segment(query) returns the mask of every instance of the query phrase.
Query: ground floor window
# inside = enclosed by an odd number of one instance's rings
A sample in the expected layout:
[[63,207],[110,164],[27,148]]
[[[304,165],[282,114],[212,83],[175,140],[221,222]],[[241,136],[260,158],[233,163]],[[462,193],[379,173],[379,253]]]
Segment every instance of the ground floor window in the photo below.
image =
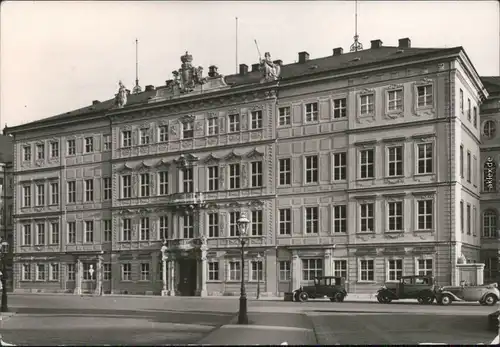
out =
[[131,281],[132,277],[131,275],[132,271],[132,267],[130,263],[124,263],[123,265],[122,263],[121,269],[122,281]]
[[22,267],[22,280],[25,281],[30,281],[31,279],[31,271],[30,264],[23,264]]
[[55,263],[54,264],[50,264],[50,274],[49,272],[50,280],[53,281],[58,281],[59,279],[59,264]]
[[347,271],[347,260],[334,260],[334,276],[336,277],[340,277],[346,279],[347,279],[348,276]]
[[359,280],[361,281],[365,281],[369,282],[374,281],[374,260],[370,259],[363,259],[359,261],[359,267],[360,265],[359,272]]
[[251,276],[250,280],[255,281],[259,280],[260,281],[264,279],[263,274],[263,262],[261,261],[252,261],[251,264]]
[[232,281],[237,281],[241,280],[241,265],[239,261],[233,261],[229,263],[229,280]]
[[392,260],[388,260],[388,280],[391,281],[395,281],[399,280],[402,276],[403,270],[403,260],[401,259],[390,259]]
[[303,259],[302,262],[302,275],[303,273],[302,279],[305,281],[309,281],[314,280],[315,277],[319,277],[323,275],[323,259],[319,258],[315,259]]
[[103,280],[111,280],[111,264],[103,264]]
[[220,279],[219,276],[219,262],[209,262],[208,265],[208,280],[211,281],[217,281]]
[[141,263],[141,277],[141,281],[149,281],[150,277],[150,264],[148,263]]
[[290,281],[291,275],[291,266],[290,261],[279,261],[279,280],[282,281]]
[[45,264],[37,264],[36,270],[36,280],[39,281],[45,281],[46,278],[45,273]]
[[431,259],[418,259],[417,262],[417,271],[416,271],[418,275],[427,276],[433,276],[433,260]]
[[[82,264],[83,268],[83,280],[95,280],[96,269],[94,264],[86,263],[84,263]],[[91,267],[93,271],[89,271],[91,270]]]
[[75,264],[67,264],[67,277],[68,281],[75,281]]

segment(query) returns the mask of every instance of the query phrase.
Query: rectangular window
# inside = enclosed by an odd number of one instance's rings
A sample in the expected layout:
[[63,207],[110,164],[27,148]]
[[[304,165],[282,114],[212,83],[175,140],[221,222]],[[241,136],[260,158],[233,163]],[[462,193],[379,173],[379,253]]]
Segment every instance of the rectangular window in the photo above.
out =
[[72,221],[67,223],[67,229],[68,243],[71,244],[75,244],[76,242],[76,222]]
[[168,233],[169,225],[168,216],[160,216],[159,221],[159,227],[160,235],[160,239],[167,240],[168,238]]
[[132,188],[131,175],[126,175],[122,176],[122,198],[131,198]]
[[399,89],[401,90],[392,90],[388,91],[387,98],[387,107],[388,111],[401,111],[403,108],[403,90]]
[[463,179],[465,177],[464,174],[464,147],[462,144],[460,147],[460,175]]
[[360,114],[363,115],[372,114],[374,111],[374,94],[368,94],[364,95],[360,95]]
[[70,281],[75,281],[76,277],[76,268],[75,264],[70,264],[72,263],[68,264],[67,265],[67,280]]
[[229,226],[230,236],[232,237],[239,236],[239,230],[237,224],[237,222],[240,217],[240,212],[238,211],[231,211],[230,214]]
[[76,181],[71,181],[67,182],[67,189],[68,189],[67,193],[67,197],[68,203],[75,203],[76,201]]
[[43,206],[45,203],[45,185],[43,184],[38,184],[36,185],[37,191],[37,206]]
[[188,239],[194,238],[194,224],[193,215],[185,215],[183,218],[183,238]]
[[104,242],[111,242],[112,240],[112,221],[110,220],[104,220],[103,223],[103,236]]
[[477,119],[478,117],[477,108],[475,105],[473,108],[473,125],[476,129],[477,127]]
[[208,237],[213,238],[219,237],[219,218],[218,213],[214,212],[216,213],[209,213],[208,216]]
[[365,178],[374,178],[374,149],[369,149],[365,150],[361,150],[360,153],[360,178],[364,179]]
[[55,158],[59,157],[59,142],[51,142],[50,145],[50,156],[51,158]]
[[140,144],[142,145],[146,145],[150,143],[150,140],[149,129],[140,129]]
[[291,217],[291,210],[290,208],[286,208],[284,209],[280,209],[279,212],[279,234],[282,235],[291,235],[292,224]]
[[59,281],[59,264],[53,264],[55,263],[51,264],[50,265],[49,276],[49,280],[54,281]]
[[31,161],[31,146],[24,146],[23,149],[23,160],[26,161]]
[[279,110],[279,126],[283,126],[290,125],[291,123],[291,116],[290,107],[280,107]]
[[342,180],[346,180],[347,167],[346,164],[347,159],[347,155],[346,151],[341,153],[334,153],[333,156],[333,180],[336,181]]
[[394,202],[389,202],[387,203],[388,209],[388,230],[391,232],[399,231],[403,231],[403,202],[401,201],[398,201]]
[[418,209],[418,213],[417,217],[418,221],[418,230],[431,230],[433,227],[433,200],[419,200],[417,205]]
[[307,281],[311,281],[315,279],[317,277],[321,277],[323,274],[323,259],[302,259],[302,280]]
[[417,87],[417,107],[419,108],[432,106],[433,102],[433,86],[431,85],[424,85],[426,86],[421,86]]
[[307,123],[312,122],[317,122],[319,117],[317,116],[319,115],[318,108],[318,103],[314,102],[315,103],[309,103],[305,105],[305,119]]
[[103,264],[103,279],[104,281],[108,281],[111,280],[111,264]]
[[257,110],[259,111],[252,111],[251,114],[251,121],[250,128],[251,130],[262,129],[263,125],[263,115],[261,110]]
[[214,117],[212,118],[207,119],[207,134],[208,136],[217,135],[219,132],[218,119]]
[[471,205],[469,204],[467,204],[466,209],[466,213],[467,231],[467,235],[471,235],[471,224],[472,226],[471,219]]
[[255,210],[251,212],[251,235],[254,236],[262,236],[263,234],[263,214],[262,210]]
[[23,207],[30,207],[31,205],[31,187],[29,186],[23,186]]
[[291,265],[290,261],[279,261],[279,281],[290,281],[291,277]]
[[36,244],[39,245],[44,245],[45,243],[45,225],[41,223],[39,223],[36,225],[37,231],[37,240]]
[[103,180],[104,199],[105,200],[111,200],[112,198],[112,179],[109,177],[104,177]]
[[363,232],[370,232],[368,233],[374,232],[374,219],[375,221],[374,212],[374,203],[368,203],[364,204],[361,204],[360,207],[360,231]]
[[459,93],[460,101],[459,99],[460,105],[460,111],[463,115],[464,111],[464,96],[462,88],[461,90],[460,88]]
[[141,197],[146,197],[150,196],[150,174],[148,173],[142,173],[144,174],[140,174],[140,191]]
[[74,139],[71,139],[67,140],[67,154],[70,155],[75,155],[76,153],[76,140]]
[[112,149],[111,147],[112,145],[111,136],[110,134],[107,134],[103,135],[103,149],[104,151],[108,151]]
[[261,261],[251,261],[251,265],[250,280],[253,281],[261,281],[264,279],[263,274],[263,262]]
[[23,225],[23,245],[31,245],[32,243],[32,239],[31,226],[30,224],[27,224]]
[[464,233],[464,202],[462,201],[460,201],[460,219],[461,233]]
[[337,99],[333,101],[333,113],[334,119],[345,118],[347,115],[347,101],[346,97],[341,99]]
[[467,182],[471,182],[472,169],[471,154],[468,150],[467,155]]
[[144,217],[140,219],[140,240],[143,241],[148,241],[150,238],[150,220],[148,217]]
[[240,118],[239,114],[233,114],[228,116],[229,124],[228,128],[230,133],[233,132],[239,132],[240,130]]
[[388,280],[391,281],[397,281],[402,277],[403,269],[403,261],[400,259],[391,259],[393,260],[388,260]]
[[129,130],[125,130],[127,131],[122,131],[122,147],[124,148],[131,147],[132,143],[132,132]]
[[150,264],[148,263],[141,263],[140,265],[141,269],[140,280],[143,281],[149,281],[150,279]]
[[229,280],[232,281],[240,281],[241,279],[241,265],[239,261],[233,261],[229,262]]
[[37,153],[37,160],[43,160],[45,157],[45,152],[44,154],[45,148],[44,144],[38,144],[36,145]]
[[159,195],[167,195],[168,193],[168,186],[169,182],[168,177],[168,173],[167,171],[163,171],[158,173],[159,190]]
[[219,167],[217,166],[211,166],[207,168],[208,170],[208,190],[211,191],[215,191],[219,190]]
[[121,273],[122,281],[131,281],[132,279],[132,267],[130,263],[123,263],[121,267]]
[[194,126],[193,122],[185,122],[183,123],[182,124],[182,139],[192,139],[194,136]]
[[93,138],[91,137],[87,137],[84,139],[85,143],[85,147],[84,145],[85,151],[85,153],[89,153],[93,152],[94,148],[93,143]]
[[162,143],[168,141],[168,127],[167,125],[163,125],[158,127],[158,142]]
[[291,159],[289,158],[285,158],[283,159],[279,159],[279,185],[290,185],[291,183]]
[[219,263],[217,262],[208,262],[208,280],[211,281],[219,281]]
[[306,156],[305,159],[305,183],[317,183],[318,181],[318,156]]
[[46,278],[45,273],[46,269],[45,268],[45,264],[37,264],[36,267],[36,280],[39,281],[45,281]]
[[334,233],[346,233],[347,231],[347,206],[345,205],[337,205],[333,207],[333,229]]
[[418,171],[417,169],[418,174],[427,174],[433,172],[433,143],[425,143],[423,144],[418,144],[418,160],[417,158]]
[[30,281],[31,279],[31,271],[30,264],[23,264],[22,267],[22,280],[25,281]]
[[60,235],[59,224],[57,223],[51,223],[51,237],[50,244],[59,244],[60,242]]
[[131,219],[127,218],[124,218],[122,221],[122,241],[131,241],[132,228],[131,225]]
[[52,182],[51,184],[50,182],[51,197],[50,201],[51,205],[57,205],[59,202],[59,183],[57,182]]
[[229,189],[239,189],[240,187],[240,165],[239,163],[235,163],[233,164],[229,164]]
[[319,233],[319,208],[317,207],[306,207],[305,210],[306,234],[315,234]]
[[92,221],[85,221],[85,242],[88,243],[93,243],[94,241],[94,222]]
[[340,277],[346,279],[347,279],[347,260],[334,260],[334,267],[333,272],[335,277]]
[[363,259],[364,260],[360,260],[360,266],[359,273],[360,271],[360,276],[359,280],[362,281],[374,281],[374,262],[373,260],[369,260]]
[[194,192],[194,183],[193,172],[193,168],[187,168],[183,169],[183,192],[190,193]]
[[403,146],[395,146],[391,147],[388,147],[387,151],[388,157],[388,176],[393,177],[398,176],[402,176],[403,174]]
[[85,201],[88,202],[92,202],[94,199],[94,184],[93,179],[87,179],[89,180],[85,180]]
[[471,106],[471,101],[468,97],[468,101],[467,99],[468,103],[467,116],[468,121],[471,121],[471,115],[472,111]]
[[263,166],[262,161],[255,161],[250,163],[251,179],[251,187],[262,187],[263,185]]
[[418,259],[417,262],[417,275],[424,276],[433,276],[433,260],[431,259]]

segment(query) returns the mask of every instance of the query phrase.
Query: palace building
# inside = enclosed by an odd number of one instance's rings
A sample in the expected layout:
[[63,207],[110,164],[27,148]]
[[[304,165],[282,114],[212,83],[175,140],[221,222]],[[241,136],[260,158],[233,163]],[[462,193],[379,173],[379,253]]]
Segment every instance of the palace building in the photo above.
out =
[[[498,78],[481,79],[463,48],[414,48],[406,37],[396,45],[384,46],[381,40],[372,40],[370,48],[344,53],[342,48],[334,48],[331,56],[312,59],[307,52],[300,52],[296,63],[284,64],[268,55],[250,68],[242,63],[238,74],[222,76],[216,66],[210,66],[207,78],[193,65],[194,57],[186,52],[173,78],[160,87],[135,88],[131,94],[121,82],[116,97],[87,107],[4,130],[14,137],[15,291],[81,292],[160,294],[163,289],[161,248],[165,239],[167,295],[238,295],[242,275],[251,296],[259,287],[262,295],[282,294],[310,282],[318,275],[344,276],[349,292],[372,293],[384,282],[397,280],[401,275],[433,274],[440,284],[458,283],[456,264],[461,257],[476,263],[488,257],[496,257],[498,241],[483,238],[497,236],[499,207],[496,165],[500,162]],[[243,274],[237,220],[243,211],[250,219]],[[480,111],[492,87],[497,98]]]

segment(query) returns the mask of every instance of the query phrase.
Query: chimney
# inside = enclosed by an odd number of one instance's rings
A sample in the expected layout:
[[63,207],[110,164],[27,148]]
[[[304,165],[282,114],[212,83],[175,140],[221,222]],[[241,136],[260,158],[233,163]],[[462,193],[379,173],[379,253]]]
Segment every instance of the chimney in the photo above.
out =
[[244,75],[248,73],[248,66],[245,64],[240,64],[239,67],[239,73],[240,75]]
[[299,57],[299,63],[304,63],[309,60],[309,54],[307,52],[303,51],[298,53]]
[[282,64],[282,60],[278,59],[278,60],[273,61],[273,63],[281,66]]
[[399,44],[398,43],[398,48],[411,48],[411,40],[408,38],[403,38],[398,40]]
[[254,64],[251,65],[251,70],[252,72],[257,71],[259,70],[260,64],[258,63]]
[[96,105],[100,103],[100,101],[98,100],[93,100],[92,103],[92,105]]
[[210,67],[209,65],[209,69],[208,76],[211,77],[216,77],[218,74],[217,70],[218,70],[217,66],[213,65],[211,65]]
[[382,47],[382,41],[378,39],[374,40],[372,40],[371,43],[371,49],[374,49]]
[[333,56],[335,56],[342,55],[343,53],[343,48],[341,47],[337,47],[339,48],[334,48],[333,51]]
[[145,87],[145,91],[154,91],[155,89],[156,88],[152,85],[146,85]]

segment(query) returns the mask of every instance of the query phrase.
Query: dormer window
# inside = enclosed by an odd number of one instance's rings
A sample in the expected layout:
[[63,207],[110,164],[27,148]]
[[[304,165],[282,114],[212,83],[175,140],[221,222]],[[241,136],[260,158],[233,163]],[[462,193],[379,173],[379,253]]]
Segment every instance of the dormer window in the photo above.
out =
[[193,122],[188,122],[190,121],[182,123],[182,138],[185,139],[190,139],[194,137]]

